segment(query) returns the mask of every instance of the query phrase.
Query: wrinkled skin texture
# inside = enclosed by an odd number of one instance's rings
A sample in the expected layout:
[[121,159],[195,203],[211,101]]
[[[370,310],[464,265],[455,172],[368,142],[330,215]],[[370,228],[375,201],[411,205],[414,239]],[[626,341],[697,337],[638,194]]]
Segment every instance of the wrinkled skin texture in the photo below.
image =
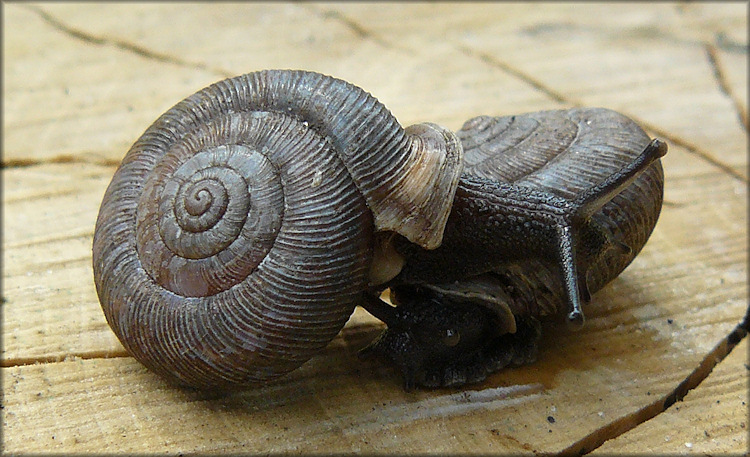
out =
[[[402,370],[405,388],[460,385],[483,380],[489,374],[506,366],[534,362],[540,336],[538,319],[565,311],[574,329],[583,324],[582,305],[589,302],[592,294],[616,277],[640,251],[654,228],[663,196],[663,174],[658,159],[666,153],[666,145],[658,141],[649,142],[648,136],[629,119],[607,110],[572,110],[529,114],[543,129],[556,126],[560,116],[577,125],[579,131],[566,143],[545,146],[552,151],[541,165],[512,159],[514,146],[493,148],[493,141],[501,142],[513,132],[490,138],[477,139],[494,125],[519,123],[520,116],[469,121],[459,135],[464,143],[467,167],[458,188],[441,247],[428,251],[397,237],[395,248],[405,259],[404,269],[389,283],[396,312],[374,311],[389,327],[363,353],[382,356]],[[512,315],[515,326],[507,325],[508,316],[489,305],[499,297]],[[478,294],[473,279],[480,277],[490,286],[492,296]],[[445,296],[423,284],[452,289],[465,294]],[[553,140],[554,132],[536,136],[536,141]],[[500,158],[521,169],[510,171]],[[487,167],[487,162],[500,160],[500,164]],[[379,305],[364,305],[371,311]]]
[[534,317],[525,316],[518,319],[518,330],[513,334],[502,334],[497,316],[482,305],[468,301],[456,301],[419,287],[404,287],[399,294],[395,288],[391,296],[409,295],[398,299],[401,304],[394,310],[393,320],[379,338],[361,352],[362,356],[379,356],[388,360],[399,368],[403,374],[405,390],[411,390],[417,385],[429,387],[455,386],[482,381],[491,373],[510,365],[521,365],[535,361],[540,333],[539,322]]

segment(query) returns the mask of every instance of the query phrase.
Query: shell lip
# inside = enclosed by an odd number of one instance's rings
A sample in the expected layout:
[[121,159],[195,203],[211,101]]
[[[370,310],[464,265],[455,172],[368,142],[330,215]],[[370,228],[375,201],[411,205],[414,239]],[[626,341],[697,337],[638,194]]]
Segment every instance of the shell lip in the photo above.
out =
[[405,129],[410,139],[410,159],[401,172],[403,176],[392,190],[388,199],[373,209],[377,231],[393,231],[426,249],[435,249],[441,245],[445,227],[463,169],[463,148],[459,139],[452,131],[432,123],[423,123],[410,126]]

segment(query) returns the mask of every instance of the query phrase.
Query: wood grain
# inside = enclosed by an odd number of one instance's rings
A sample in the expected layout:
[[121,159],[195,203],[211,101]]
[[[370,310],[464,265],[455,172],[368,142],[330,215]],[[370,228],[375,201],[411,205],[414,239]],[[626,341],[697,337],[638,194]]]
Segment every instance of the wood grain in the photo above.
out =
[[628,433],[607,442],[591,454],[599,455],[632,454],[646,451],[661,455],[690,454],[700,454],[704,455],[720,453],[741,455],[748,451],[748,394],[747,390],[748,364],[748,345],[746,337],[699,386],[689,392],[683,401],[676,403],[663,413],[651,420],[638,426]]
[[[721,343],[747,312],[747,18],[744,4],[454,4],[259,3],[210,5],[3,3],[4,54],[2,386],[3,450],[9,453],[195,452],[216,453],[573,453],[596,450],[602,453],[687,452],[731,453],[746,450],[747,343],[743,340],[724,361]],[[234,394],[202,394],[170,387],[129,357],[105,322],[93,287],[90,240],[102,194],[125,151],[157,116],[184,97],[221,78],[264,68],[305,68],[341,77],[372,92],[405,124],[432,120],[455,130],[476,114],[503,115],[551,108],[599,105],[619,110],[642,122],[652,135],[667,139],[665,206],[655,232],[641,254],[624,273],[593,298],[583,331],[572,333],[552,322],[546,323],[539,362],[505,371],[466,389],[401,391],[399,373],[378,361],[359,361],[355,352],[377,336],[383,325],[360,309],[324,353],[276,384]],[[687,385],[694,389],[664,412],[665,403]]]

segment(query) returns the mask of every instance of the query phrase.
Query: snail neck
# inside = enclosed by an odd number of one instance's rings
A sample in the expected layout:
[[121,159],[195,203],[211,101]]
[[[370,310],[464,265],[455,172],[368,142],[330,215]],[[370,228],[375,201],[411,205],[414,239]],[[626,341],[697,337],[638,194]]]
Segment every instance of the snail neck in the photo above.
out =
[[403,270],[396,280],[405,283],[437,283],[454,281],[493,270],[507,263],[530,258],[557,261],[556,252],[560,235],[560,227],[575,225],[578,232],[577,222],[572,216],[575,210],[570,201],[540,190],[475,177],[463,176],[457,189],[450,216],[447,222],[441,246],[434,250],[426,250],[408,243],[402,239],[396,240],[396,249],[407,260]]
[[576,327],[583,323],[581,304],[591,299],[586,278],[588,270],[606,250],[616,249],[626,255],[631,254],[632,248],[614,236],[608,228],[597,220],[596,212],[629,185],[653,163],[666,153],[666,144],[654,139],[636,159],[598,184],[584,191],[575,200],[569,200],[543,190],[476,177],[462,176],[457,190],[450,217],[446,225],[443,244],[437,249],[430,251],[402,244],[396,247],[406,260],[405,266],[393,282],[411,284],[427,283],[436,284],[460,280],[497,269],[510,263],[528,259],[536,259],[558,271],[568,309],[568,319]]
[[585,279],[588,264],[602,253],[600,248],[608,246],[607,236],[593,219],[577,217],[577,208],[573,202],[544,191],[485,179],[463,176],[460,181],[450,217],[447,224],[442,245],[431,252],[402,244],[397,247],[406,260],[405,266],[394,280],[393,284],[438,284],[458,281],[500,268],[504,265],[528,259],[537,259],[558,271],[560,282],[564,289],[570,320],[578,325],[583,323],[582,304],[591,298]]

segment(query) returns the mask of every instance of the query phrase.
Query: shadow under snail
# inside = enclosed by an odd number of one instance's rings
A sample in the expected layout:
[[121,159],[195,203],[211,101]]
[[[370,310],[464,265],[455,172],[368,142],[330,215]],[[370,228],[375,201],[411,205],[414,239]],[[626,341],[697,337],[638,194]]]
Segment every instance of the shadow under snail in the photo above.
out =
[[[500,368],[534,361],[540,334],[539,318],[564,312],[575,328],[583,323],[582,304],[623,270],[643,247],[657,222],[663,196],[663,173],[659,158],[667,152],[666,143],[650,139],[634,121],[607,109],[577,109],[546,111],[514,116],[473,118],[455,133],[428,122],[403,129],[389,111],[367,92],[341,80],[311,72],[277,70],[252,73],[221,81],[183,100],[157,119],[134,144],[117,170],[103,198],[93,239],[93,266],[96,289],[108,323],[128,351],[143,364],[174,383],[200,388],[233,388],[266,382],[294,370],[320,351],[338,334],[358,304],[388,325],[362,353],[386,357],[403,372],[405,387],[458,385],[479,381]],[[377,298],[388,288],[395,308]]]

